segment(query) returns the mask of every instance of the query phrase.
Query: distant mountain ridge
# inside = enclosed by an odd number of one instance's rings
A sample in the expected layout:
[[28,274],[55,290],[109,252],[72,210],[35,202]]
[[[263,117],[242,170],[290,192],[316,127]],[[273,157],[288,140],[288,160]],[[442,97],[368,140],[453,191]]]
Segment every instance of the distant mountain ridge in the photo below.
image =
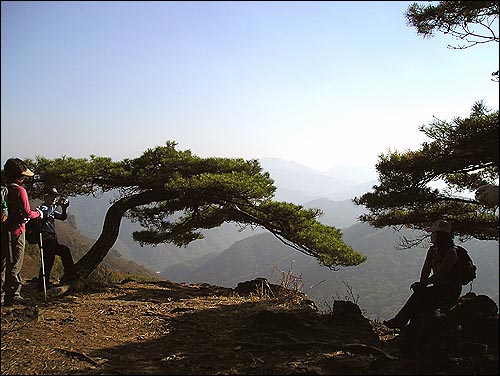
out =
[[324,212],[318,219],[318,221],[324,224],[342,229],[351,226],[357,222],[360,215],[367,211],[365,208],[360,206],[356,206],[351,200],[335,201],[326,198],[322,198],[307,202],[302,205],[306,208],[319,208]]
[[277,188],[276,199],[282,201],[289,201],[301,204],[302,203],[320,198],[328,198],[337,201],[351,199],[368,191],[375,182],[375,177],[369,168],[364,167],[348,166],[333,168],[326,173],[321,172],[292,161],[287,161],[277,158],[263,158],[259,160],[264,171],[270,172],[272,178],[275,182]]

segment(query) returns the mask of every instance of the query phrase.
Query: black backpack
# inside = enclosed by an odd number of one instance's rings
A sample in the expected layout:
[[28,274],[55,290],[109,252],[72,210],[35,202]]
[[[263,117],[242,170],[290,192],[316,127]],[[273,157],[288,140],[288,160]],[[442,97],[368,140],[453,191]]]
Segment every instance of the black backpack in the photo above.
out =
[[467,250],[460,246],[456,246],[456,250],[460,263],[461,275],[461,279],[462,285],[466,285],[471,282],[476,278],[476,272],[477,268],[474,264],[467,251]]
[[30,219],[25,225],[25,235],[26,241],[30,244],[39,244],[40,242],[40,235],[42,224],[42,220],[37,218],[33,219]]

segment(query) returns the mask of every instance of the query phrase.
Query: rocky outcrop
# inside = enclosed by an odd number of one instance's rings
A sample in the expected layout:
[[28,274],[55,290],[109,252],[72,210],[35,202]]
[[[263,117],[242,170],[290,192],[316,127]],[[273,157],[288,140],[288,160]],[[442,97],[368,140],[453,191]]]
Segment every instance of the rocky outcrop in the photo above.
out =
[[499,322],[498,307],[492,299],[485,295],[477,295],[473,293],[468,293],[460,298],[456,305],[446,312],[439,310],[431,311],[424,314],[420,318],[401,333],[401,353],[403,358],[442,358],[451,357],[468,358],[487,357],[493,354],[498,356],[499,346]]

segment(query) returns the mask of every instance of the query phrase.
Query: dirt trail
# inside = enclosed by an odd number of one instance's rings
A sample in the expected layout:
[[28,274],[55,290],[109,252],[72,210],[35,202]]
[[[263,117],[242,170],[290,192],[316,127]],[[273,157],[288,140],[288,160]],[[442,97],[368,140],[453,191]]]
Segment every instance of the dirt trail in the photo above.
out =
[[[23,374],[280,374],[435,374],[434,369],[424,362],[398,360],[394,345],[379,338],[395,338],[360,315],[340,317],[319,313],[309,305],[307,300],[294,304],[276,297],[239,296],[234,290],[206,284],[187,285],[168,282],[129,282],[111,287],[51,299],[44,305],[43,295],[35,291],[34,283],[28,283],[23,291],[33,299],[31,305],[2,307],[1,373],[5,375]],[[448,374],[456,374],[448,363]]]

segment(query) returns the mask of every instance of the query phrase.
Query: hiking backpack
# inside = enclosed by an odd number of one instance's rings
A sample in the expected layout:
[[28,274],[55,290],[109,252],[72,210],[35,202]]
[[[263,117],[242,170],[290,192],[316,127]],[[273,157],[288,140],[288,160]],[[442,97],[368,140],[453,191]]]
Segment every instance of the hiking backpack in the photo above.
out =
[[456,250],[460,263],[461,275],[461,279],[462,285],[466,285],[471,282],[476,278],[476,272],[477,268],[474,264],[467,251],[467,250],[460,246],[456,246]]
[[42,220],[36,218],[34,219],[30,219],[25,225],[25,237],[26,241],[30,244],[39,244],[40,242],[40,233],[42,224]]
[[8,189],[6,186],[2,185],[1,188],[1,221],[2,225],[7,220],[8,216],[8,205],[7,201]]

